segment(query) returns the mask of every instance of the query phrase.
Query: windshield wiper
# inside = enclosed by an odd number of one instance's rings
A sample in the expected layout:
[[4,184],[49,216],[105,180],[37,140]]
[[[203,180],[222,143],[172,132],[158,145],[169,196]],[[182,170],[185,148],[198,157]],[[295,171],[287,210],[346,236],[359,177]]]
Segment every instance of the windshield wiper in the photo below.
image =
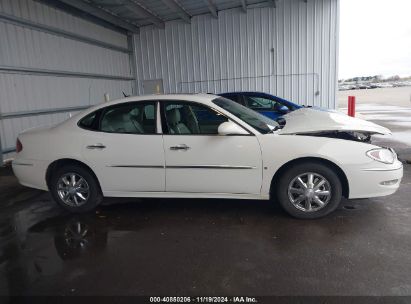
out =
[[274,127],[274,128],[267,132],[267,134],[272,133],[273,133],[278,130],[283,128],[285,126],[286,122],[285,118],[279,117],[275,120],[278,124],[279,125]]
[[271,130],[266,133],[267,134],[274,133],[276,131],[283,128],[281,127],[283,126],[278,125],[278,126],[273,127],[275,128],[269,129]]

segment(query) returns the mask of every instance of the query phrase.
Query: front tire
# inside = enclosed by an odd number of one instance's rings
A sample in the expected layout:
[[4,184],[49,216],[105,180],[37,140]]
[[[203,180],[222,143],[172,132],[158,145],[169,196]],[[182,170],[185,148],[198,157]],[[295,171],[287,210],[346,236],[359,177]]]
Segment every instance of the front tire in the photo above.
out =
[[57,169],[52,176],[50,183],[50,191],[53,198],[58,205],[71,212],[76,213],[84,213],[95,209],[101,202],[103,198],[99,185],[95,177],[91,174],[89,170],[79,165],[69,165]]
[[337,174],[328,166],[320,162],[312,161],[297,164],[289,168],[283,173],[279,177],[275,186],[276,192],[276,198],[286,212],[294,217],[302,219],[313,219],[325,216],[334,211],[340,203],[342,195],[342,187],[341,182]]

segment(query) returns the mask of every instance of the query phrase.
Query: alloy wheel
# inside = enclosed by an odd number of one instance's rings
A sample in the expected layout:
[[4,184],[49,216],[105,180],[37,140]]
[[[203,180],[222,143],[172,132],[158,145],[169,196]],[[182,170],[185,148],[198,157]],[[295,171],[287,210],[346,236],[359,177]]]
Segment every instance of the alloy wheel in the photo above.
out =
[[329,202],[331,198],[331,186],[328,180],[324,177],[319,174],[312,172],[307,172],[301,174],[297,176],[289,183],[288,190],[288,196],[291,203],[298,209],[305,212],[314,212],[324,208]]
[[90,189],[88,184],[86,180],[80,175],[76,173],[66,173],[60,177],[57,183],[57,192],[59,196],[63,203],[69,206],[76,207],[83,205],[87,202],[90,194]]

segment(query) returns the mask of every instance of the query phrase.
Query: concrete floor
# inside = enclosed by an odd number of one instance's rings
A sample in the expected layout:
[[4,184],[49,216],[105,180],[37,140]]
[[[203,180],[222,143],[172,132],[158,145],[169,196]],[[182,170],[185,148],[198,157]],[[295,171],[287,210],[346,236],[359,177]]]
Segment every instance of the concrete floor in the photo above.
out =
[[[401,189],[391,197],[385,198],[345,201],[335,213],[323,219],[310,221],[292,219],[276,206],[264,201],[208,200],[131,200],[127,203],[101,207],[96,213],[79,216],[66,214],[52,203],[47,193],[20,187],[13,176],[3,174],[0,178],[0,199],[1,203],[0,224],[0,294],[7,295],[217,295],[411,295],[411,209],[409,195],[411,191],[411,165],[406,165],[405,176]],[[108,199],[106,204],[118,200]]]
[[[289,217],[278,207],[269,202],[232,200],[136,199],[105,199],[105,205],[92,214],[78,216],[65,213],[51,201],[48,193],[19,186],[9,169],[0,170],[0,295],[246,295],[250,296],[283,295],[411,295],[411,165],[405,165],[405,174],[400,190],[392,196],[380,198],[348,201],[344,200],[338,210],[326,218],[309,221],[297,220]],[[391,141],[390,145],[405,150],[404,144]]]

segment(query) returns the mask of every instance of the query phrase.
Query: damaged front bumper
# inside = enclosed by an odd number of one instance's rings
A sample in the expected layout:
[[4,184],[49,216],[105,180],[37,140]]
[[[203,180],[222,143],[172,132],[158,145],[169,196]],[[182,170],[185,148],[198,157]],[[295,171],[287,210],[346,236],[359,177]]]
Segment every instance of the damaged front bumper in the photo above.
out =
[[396,160],[393,164],[387,165],[382,164],[377,166],[373,165],[364,168],[352,168],[349,180],[349,197],[350,199],[386,196],[392,194],[398,190],[403,176],[403,166],[400,161]]

